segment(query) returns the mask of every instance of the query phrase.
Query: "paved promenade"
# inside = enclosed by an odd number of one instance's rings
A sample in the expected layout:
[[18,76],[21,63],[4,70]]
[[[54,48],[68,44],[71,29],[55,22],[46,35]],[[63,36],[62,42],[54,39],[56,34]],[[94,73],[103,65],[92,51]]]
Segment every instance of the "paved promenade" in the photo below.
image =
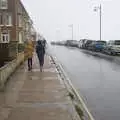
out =
[[6,86],[5,91],[0,93],[0,120],[78,120],[77,116],[76,118],[76,113],[69,97],[68,98],[68,93],[63,83],[58,76],[58,72],[56,70],[55,66],[50,59],[50,57],[46,56],[45,59],[44,72],[40,74],[39,64],[36,56],[34,56],[33,63],[33,70],[29,72],[27,70],[27,62],[26,62],[22,65],[20,67],[10,78]]

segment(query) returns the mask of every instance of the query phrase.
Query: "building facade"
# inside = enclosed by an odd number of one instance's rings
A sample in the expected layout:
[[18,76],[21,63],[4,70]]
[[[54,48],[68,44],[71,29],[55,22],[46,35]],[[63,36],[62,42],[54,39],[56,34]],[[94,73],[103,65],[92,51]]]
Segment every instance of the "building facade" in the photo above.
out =
[[30,37],[31,33],[31,29],[33,28],[33,23],[25,8],[20,0],[0,0],[0,55],[2,55],[3,56],[1,61],[6,61],[12,59],[13,59],[17,56],[18,50],[18,48],[19,44],[23,44],[26,39]]

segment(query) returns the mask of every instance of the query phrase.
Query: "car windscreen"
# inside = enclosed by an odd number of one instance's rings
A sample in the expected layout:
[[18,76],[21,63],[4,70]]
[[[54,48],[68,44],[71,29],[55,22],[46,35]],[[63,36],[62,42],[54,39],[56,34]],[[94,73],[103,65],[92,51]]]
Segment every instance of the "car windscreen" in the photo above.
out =
[[88,44],[89,44],[93,42],[93,41],[90,40],[85,43]]
[[96,43],[104,45],[106,44],[106,41],[96,41]]
[[116,40],[114,44],[116,45],[120,45],[120,40]]

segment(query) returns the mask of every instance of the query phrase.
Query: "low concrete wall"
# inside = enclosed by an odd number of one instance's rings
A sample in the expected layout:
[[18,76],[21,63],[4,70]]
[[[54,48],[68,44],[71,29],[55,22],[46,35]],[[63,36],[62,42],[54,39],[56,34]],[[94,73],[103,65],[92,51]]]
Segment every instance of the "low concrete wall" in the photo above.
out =
[[4,87],[7,80],[11,74],[15,71],[16,67],[18,67],[24,60],[24,53],[19,53],[17,57],[18,58],[8,63],[4,66],[1,68],[0,69],[0,90],[4,90]]

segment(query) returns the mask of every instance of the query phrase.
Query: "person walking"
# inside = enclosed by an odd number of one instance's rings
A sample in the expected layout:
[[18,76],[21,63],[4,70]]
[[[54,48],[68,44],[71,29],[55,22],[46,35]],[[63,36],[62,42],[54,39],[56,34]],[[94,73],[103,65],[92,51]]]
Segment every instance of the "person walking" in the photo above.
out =
[[38,40],[37,43],[36,48],[36,52],[39,60],[40,68],[41,73],[43,68],[44,63],[45,49],[44,45],[43,45],[41,40]]
[[25,51],[27,55],[28,61],[28,71],[32,70],[32,60],[34,49],[34,45],[31,39],[29,41],[28,39],[25,47]]

